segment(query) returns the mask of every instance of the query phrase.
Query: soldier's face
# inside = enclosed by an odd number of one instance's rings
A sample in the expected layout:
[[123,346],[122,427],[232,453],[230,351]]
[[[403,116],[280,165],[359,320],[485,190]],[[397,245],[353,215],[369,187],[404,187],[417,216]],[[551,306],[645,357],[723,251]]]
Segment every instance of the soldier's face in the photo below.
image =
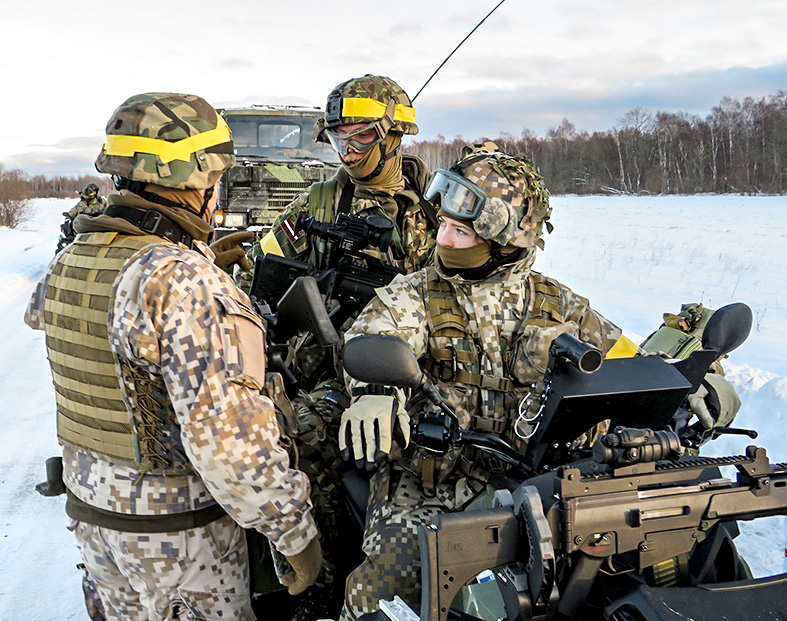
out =
[[454,248],[458,249],[467,248],[483,243],[483,239],[478,235],[471,226],[454,219],[441,216],[439,218],[439,226],[436,240],[439,245],[448,248]]
[[[351,166],[359,161],[364,157],[365,151],[358,151],[350,144],[344,146],[343,142],[342,147],[346,148],[347,152],[343,154],[339,153],[340,157],[345,165]],[[358,142],[364,144],[370,144],[379,138],[374,130],[369,130],[355,135],[354,134],[353,139]],[[339,126],[338,130],[343,133],[350,133],[362,128],[367,124],[362,123]]]

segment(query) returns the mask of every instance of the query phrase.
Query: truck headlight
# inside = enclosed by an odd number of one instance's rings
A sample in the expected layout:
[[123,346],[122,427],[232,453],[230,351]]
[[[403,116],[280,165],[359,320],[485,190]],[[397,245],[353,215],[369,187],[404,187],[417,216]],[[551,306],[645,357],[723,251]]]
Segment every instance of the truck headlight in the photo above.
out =
[[228,228],[245,228],[247,225],[247,213],[224,213],[224,226]]

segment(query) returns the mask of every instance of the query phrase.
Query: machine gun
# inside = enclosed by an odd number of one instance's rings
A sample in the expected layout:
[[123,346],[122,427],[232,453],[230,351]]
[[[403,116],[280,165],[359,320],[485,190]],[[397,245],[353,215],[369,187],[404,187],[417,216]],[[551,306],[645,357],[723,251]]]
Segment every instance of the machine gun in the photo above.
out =
[[[423,566],[422,620],[444,620],[459,589],[486,568],[494,571],[508,619],[592,618],[597,619],[672,619],[664,610],[680,611],[680,618],[719,619],[721,609],[731,618],[750,618],[752,611],[780,610],[787,591],[787,577],[750,580],[730,540],[736,534],[734,521],[787,514],[787,464],[770,465],[764,450],[750,445],[745,456],[713,459],[693,458],[678,462],[637,461],[626,466],[608,467],[595,461],[563,467],[525,482],[513,492],[497,492],[495,509],[440,515],[419,532]],[[737,482],[720,476],[718,466],[735,466],[738,471]],[[630,431],[622,427],[598,442],[611,442]],[[731,522],[732,531],[716,526]]]
[[[763,618],[779,618],[787,592],[787,575],[753,580],[732,541],[737,534],[736,521],[787,514],[787,464],[770,465],[764,449],[749,446],[744,456],[711,459],[684,455],[685,439],[670,426],[688,394],[697,387],[712,361],[743,343],[751,327],[751,312],[744,304],[722,308],[704,330],[703,349],[675,365],[655,356],[603,361],[597,351],[565,333],[553,341],[546,379],[548,387],[524,456],[500,438],[461,428],[407,345],[394,336],[362,335],[351,340],[343,347],[346,373],[368,383],[396,386],[422,392],[441,412],[421,417],[411,435],[414,442],[438,454],[455,445],[469,444],[493,454],[515,467],[516,478],[501,479],[505,484],[496,494],[494,508],[439,515],[418,529],[422,564],[422,621],[445,621],[460,589],[484,570],[493,572],[504,606],[493,618],[522,619],[610,619],[616,621],[683,619],[751,618],[755,610]],[[575,449],[571,441],[590,426],[604,419],[612,420],[613,432],[600,437],[591,449]],[[406,619],[412,611],[390,602],[381,607],[391,619]],[[736,481],[721,475],[723,465],[738,469]]]
[[386,285],[398,274],[406,273],[401,269],[384,263],[363,250],[374,247],[384,253],[391,247],[394,223],[384,216],[373,214],[364,217],[347,213],[339,213],[335,223],[321,222],[301,211],[295,224],[295,231],[314,236],[328,245],[328,267],[323,270],[318,270],[304,262],[268,254],[258,256],[255,261],[255,272],[250,294],[255,300],[266,302],[272,311],[276,312],[279,299],[295,279],[302,276],[314,276],[320,292],[332,305],[329,315],[333,326],[338,329],[350,318],[356,315],[374,296],[374,289]]

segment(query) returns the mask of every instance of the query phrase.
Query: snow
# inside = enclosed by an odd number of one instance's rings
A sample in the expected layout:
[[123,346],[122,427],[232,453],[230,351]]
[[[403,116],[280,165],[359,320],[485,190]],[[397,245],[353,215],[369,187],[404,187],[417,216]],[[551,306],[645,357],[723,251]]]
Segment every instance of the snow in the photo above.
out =
[[[767,449],[772,462],[787,462],[787,358],[783,353],[787,345],[787,197],[702,196],[668,197],[588,197],[558,196],[552,198],[554,232],[546,238],[546,250],[540,254],[535,267],[590,299],[594,307],[623,328],[628,336],[639,342],[660,325],[662,312],[679,312],[681,303],[698,302],[716,308],[737,300],[749,304],[756,322],[749,340],[730,355],[725,367],[743,402],[735,426],[758,429],[760,436],[754,443]],[[0,401],[4,420],[0,428],[0,620],[87,619],[81,593],[78,551],[64,512],[64,497],[45,498],[34,492],[34,485],[44,479],[44,460],[60,452],[55,438],[54,397],[42,334],[28,329],[22,319],[27,300],[55,250],[63,211],[71,207],[72,200],[39,199],[33,202],[35,217],[18,230],[0,229],[0,315],[6,328],[0,341]],[[781,572],[784,555],[784,532],[780,516],[743,523],[737,544],[758,577]],[[728,435],[702,448],[707,455],[742,454],[750,438]]]

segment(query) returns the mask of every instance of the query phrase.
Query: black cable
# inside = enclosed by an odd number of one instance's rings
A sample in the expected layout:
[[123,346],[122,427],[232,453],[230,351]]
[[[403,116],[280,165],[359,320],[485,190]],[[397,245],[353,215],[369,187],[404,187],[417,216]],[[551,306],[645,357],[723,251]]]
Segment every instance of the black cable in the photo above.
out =
[[477,24],[444,60],[427,80],[412,99],[412,103],[436,74],[446,63],[450,58],[461,46],[481,25],[494,11],[502,5],[505,0],[500,0],[500,2]]

